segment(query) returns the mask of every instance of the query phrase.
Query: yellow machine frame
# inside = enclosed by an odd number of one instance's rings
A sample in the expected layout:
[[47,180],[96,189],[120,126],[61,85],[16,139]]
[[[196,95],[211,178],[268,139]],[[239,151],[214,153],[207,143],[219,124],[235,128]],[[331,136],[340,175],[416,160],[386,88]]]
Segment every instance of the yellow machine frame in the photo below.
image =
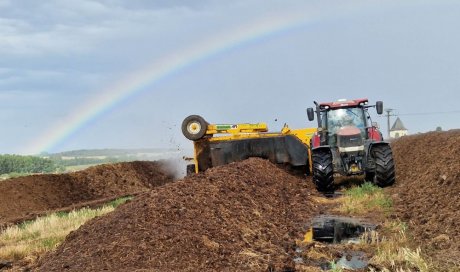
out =
[[[258,138],[264,138],[288,135],[292,135],[298,138],[304,145],[310,146],[310,141],[317,129],[318,128],[311,128],[291,129],[285,124],[281,131],[282,132],[268,132],[268,127],[266,123],[242,123],[240,124],[208,124],[204,139],[210,142],[217,142]],[[194,156],[195,172],[198,173],[198,166],[197,153],[199,149],[199,143],[194,141]],[[310,171],[312,170],[311,151],[312,150],[308,149]],[[216,134],[222,134],[217,137]]]

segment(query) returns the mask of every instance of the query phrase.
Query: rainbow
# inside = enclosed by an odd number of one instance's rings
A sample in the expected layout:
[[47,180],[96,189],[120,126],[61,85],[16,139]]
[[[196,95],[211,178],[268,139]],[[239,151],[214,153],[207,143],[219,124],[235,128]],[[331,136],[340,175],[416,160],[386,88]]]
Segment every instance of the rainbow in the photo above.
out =
[[45,151],[52,151],[62,144],[75,133],[84,128],[87,124],[108,112],[133,95],[137,94],[168,76],[193,65],[234,49],[243,47],[269,37],[313,24],[321,18],[318,14],[308,14],[304,11],[299,10],[288,14],[272,15],[227,31],[179,51],[174,52],[159,59],[147,66],[98,92],[97,96],[76,108],[71,114],[49,129],[24,148],[24,153],[35,154]]

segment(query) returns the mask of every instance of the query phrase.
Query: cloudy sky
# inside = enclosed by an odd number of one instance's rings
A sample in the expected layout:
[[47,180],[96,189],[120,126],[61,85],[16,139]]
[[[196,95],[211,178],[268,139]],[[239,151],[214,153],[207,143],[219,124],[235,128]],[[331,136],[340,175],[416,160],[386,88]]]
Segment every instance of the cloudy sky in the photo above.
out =
[[[42,151],[54,152],[74,149],[109,148],[166,147],[190,149],[192,144],[181,135],[180,124],[189,114],[200,114],[210,122],[226,123],[266,121],[272,130],[279,130],[285,122],[292,127],[314,126],[314,122],[308,122],[305,111],[314,101],[328,101],[344,98],[368,97],[370,101],[383,100],[385,108],[394,109],[411,133],[430,131],[440,126],[445,130],[460,127],[460,1],[385,1],[233,0],[129,0],[0,0],[0,116],[2,127],[0,153],[32,154]],[[373,114],[375,120],[386,130],[386,119]]]

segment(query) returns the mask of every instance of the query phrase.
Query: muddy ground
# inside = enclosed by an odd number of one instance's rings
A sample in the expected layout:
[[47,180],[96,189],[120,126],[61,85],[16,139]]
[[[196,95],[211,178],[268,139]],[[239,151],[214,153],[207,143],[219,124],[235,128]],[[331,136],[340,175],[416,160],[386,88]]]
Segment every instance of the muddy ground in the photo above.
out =
[[[329,213],[334,206],[314,189],[310,179],[293,175],[261,159],[251,159],[246,161],[214,168],[202,173],[145,192],[106,216],[94,219],[69,235],[60,247],[40,259],[33,269],[39,271],[279,271],[319,271],[320,264],[313,260],[307,260],[301,265],[293,263],[297,242],[302,239],[314,216]],[[435,265],[434,271],[442,271],[459,265],[460,253],[459,224],[460,170],[460,129],[446,132],[435,132],[404,137],[392,143],[396,166],[397,179],[396,184],[384,190],[392,197],[394,213],[388,216],[392,219],[406,221],[413,248],[421,247],[423,255]],[[320,245],[313,250],[328,255],[335,254],[339,257],[340,252],[332,246]],[[367,220],[374,220],[377,225],[381,223],[382,215],[371,215]]]
[[409,225],[409,230],[415,245],[420,246],[425,254],[436,263],[438,267],[445,268],[455,265],[460,267],[460,130],[453,130],[445,132],[433,132],[400,138],[392,144],[394,156],[397,165],[396,174],[397,181],[395,185],[387,189],[394,201],[395,207],[395,215]]
[[99,205],[121,196],[136,194],[171,181],[175,178],[165,162],[144,162],[138,161],[122,163],[102,165],[89,168],[85,170],[67,174],[48,174],[27,176],[0,181],[0,227],[19,222],[53,211],[63,211],[85,206]]
[[203,174],[198,174],[158,188],[140,196],[107,216],[93,220],[68,236],[65,242],[57,250],[40,261],[38,271],[99,271],[103,270],[118,271],[130,271],[147,269],[153,271],[287,271],[294,268],[293,258],[296,239],[301,239],[306,228],[305,224],[313,216],[321,211],[311,199],[312,194],[316,194],[310,182],[306,182],[303,178],[293,176],[264,160],[255,158],[240,162],[214,168]]

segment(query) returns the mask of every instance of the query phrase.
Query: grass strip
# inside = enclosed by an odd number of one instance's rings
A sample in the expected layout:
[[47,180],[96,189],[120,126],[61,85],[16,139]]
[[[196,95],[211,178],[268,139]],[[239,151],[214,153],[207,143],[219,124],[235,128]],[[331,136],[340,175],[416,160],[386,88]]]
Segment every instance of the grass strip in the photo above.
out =
[[94,209],[88,208],[84,208],[68,212],[58,212],[13,226],[6,228],[0,232],[0,259],[12,261],[25,260],[33,261],[38,256],[48,251],[52,250],[64,241],[65,237],[72,231],[77,229],[86,222],[91,219],[108,213],[112,211],[118,206],[133,197],[123,197],[110,202],[99,208]]
[[371,183],[367,182],[359,186],[356,186],[346,190],[343,197],[339,200],[340,204],[336,211],[350,215],[356,216],[382,213],[384,222],[378,230],[365,233],[361,238],[361,242],[360,246],[364,249],[374,252],[373,257],[369,260],[370,266],[369,271],[396,271],[400,272],[411,271],[431,271],[432,265],[425,260],[420,248],[411,248],[407,234],[409,230],[407,224],[397,219],[391,219],[390,215],[393,211],[393,203],[391,198],[385,193],[383,189]]
[[344,192],[345,197],[344,197],[338,210],[341,212],[351,215],[364,214],[370,211],[375,212],[383,212],[387,214],[391,212],[393,205],[391,198],[384,193],[383,189],[378,187],[371,183],[367,182],[359,186],[351,188]]

